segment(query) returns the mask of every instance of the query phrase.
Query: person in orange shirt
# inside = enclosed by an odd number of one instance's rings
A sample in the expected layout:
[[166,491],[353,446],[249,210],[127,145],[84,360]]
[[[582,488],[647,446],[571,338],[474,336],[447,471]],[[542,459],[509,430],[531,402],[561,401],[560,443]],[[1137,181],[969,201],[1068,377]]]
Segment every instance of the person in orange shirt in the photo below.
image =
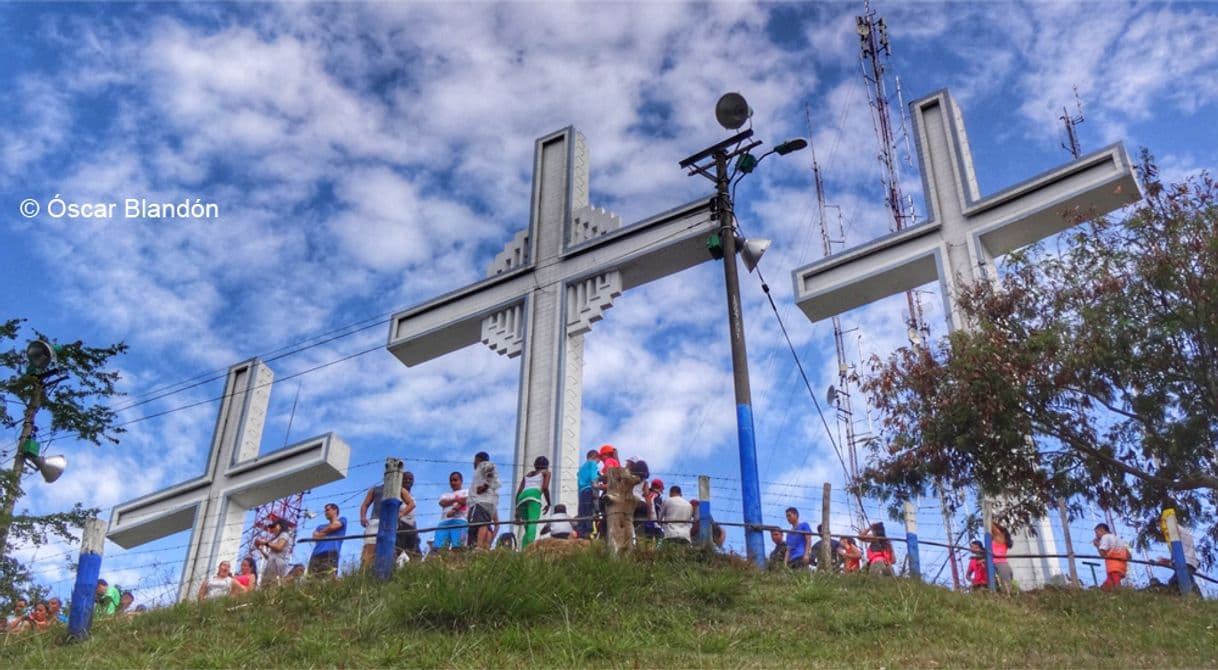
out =
[[1105,569],[1108,577],[1101,587],[1102,590],[1114,590],[1120,587],[1122,581],[1127,573],[1130,552],[1124,542],[1114,534],[1105,523],[1098,523],[1095,528],[1095,538],[1092,544],[1097,548],[1098,554],[1105,559]]
[[854,539],[850,537],[842,537],[838,551],[843,560],[843,566],[844,572],[848,573],[859,572],[861,569],[862,550],[858,547]]

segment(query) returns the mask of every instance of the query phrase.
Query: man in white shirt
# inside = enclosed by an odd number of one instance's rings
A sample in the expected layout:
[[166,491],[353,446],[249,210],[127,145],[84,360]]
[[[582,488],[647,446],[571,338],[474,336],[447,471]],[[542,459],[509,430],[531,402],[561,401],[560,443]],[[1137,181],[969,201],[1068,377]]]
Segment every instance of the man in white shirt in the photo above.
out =
[[500,482],[495,465],[490,460],[488,452],[478,452],[474,459],[474,475],[472,484],[469,490],[469,522],[471,526],[471,545],[484,550],[489,550],[496,530],[492,525],[496,516],[499,497]]
[[673,485],[670,489],[668,498],[664,500],[661,507],[660,516],[661,525],[665,542],[677,542],[689,545],[693,514],[692,505],[682,497],[681,487]]

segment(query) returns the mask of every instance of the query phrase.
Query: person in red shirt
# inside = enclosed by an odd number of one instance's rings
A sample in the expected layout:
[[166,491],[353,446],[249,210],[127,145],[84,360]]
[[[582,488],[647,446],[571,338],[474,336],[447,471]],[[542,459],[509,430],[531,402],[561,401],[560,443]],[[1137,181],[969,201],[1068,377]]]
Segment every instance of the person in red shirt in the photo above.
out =
[[849,537],[843,537],[840,544],[838,551],[843,560],[843,569],[845,573],[859,572],[861,569],[861,561],[863,554],[853,538]]
[[969,560],[966,572],[966,577],[972,590],[980,590],[988,588],[988,572],[986,566],[984,550],[982,543],[978,540],[971,540],[969,547],[972,554]]

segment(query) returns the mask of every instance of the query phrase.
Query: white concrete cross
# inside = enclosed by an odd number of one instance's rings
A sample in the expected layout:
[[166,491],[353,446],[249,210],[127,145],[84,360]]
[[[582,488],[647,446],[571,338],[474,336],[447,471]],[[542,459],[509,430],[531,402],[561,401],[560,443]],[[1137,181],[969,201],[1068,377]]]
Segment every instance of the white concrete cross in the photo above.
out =
[[[796,301],[811,321],[818,321],[897,293],[939,280],[949,329],[967,327],[953,299],[965,284],[995,279],[994,258],[1074,226],[1077,215],[1098,216],[1140,199],[1140,193],[1127,152],[1119,142],[984,198],[980,197],[962,116],[946,89],[911,103],[928,220],[792,271]],[[1061,571],[1056,560],[1011,560],[1018,582],[1037,586]],[[1016,533],[1012,554],[1056,554],[1053,535],[1047,521],[1041,520],[1038,536]]]
[[179,587],[178,600],[186,600],[205,578],[212,574],[221,560],[237,560],[246,512],[262,504],[345,477],[350,453],[348,445],[332,433],[308,439],[261,456],[258,452],[274,374],[269,367],[256,358],[237,364],[229,369],[205,475],[113,507],[107,538],[127,549],[188,529],[193,529]]
[[582,403],[583,336],[623,291],[709,260],[705,240],[718,226],[709,217],[709,198],[691,203],[623,228],[617,215],[589,206],[587,154],[583,135],[569,127],[536,140],[531,211],[528,228],[518,233],[489,266],[487,279],[392,316],[387,349],[410,367],[480,341],[502,355],[522,358],[515,454],[516,482],[539,454],[548,457],[558,489],[550,494],[571,507],[577,503],[576,471],[584,459],[580,449],[580,414]]

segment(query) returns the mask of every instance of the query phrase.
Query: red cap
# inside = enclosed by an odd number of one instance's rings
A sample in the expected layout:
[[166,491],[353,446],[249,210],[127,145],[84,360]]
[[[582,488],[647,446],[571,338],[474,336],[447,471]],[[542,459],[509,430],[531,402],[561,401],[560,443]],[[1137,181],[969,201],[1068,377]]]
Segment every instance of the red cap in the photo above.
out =
[[600,455],[605,456],[610,455],[616,451],[612,445],[605,444],[600,447],[599,451]]
[[656,488],[663,489],[663,484],[662,480],[658,479],[653,479],[651,482],[651,487]]

